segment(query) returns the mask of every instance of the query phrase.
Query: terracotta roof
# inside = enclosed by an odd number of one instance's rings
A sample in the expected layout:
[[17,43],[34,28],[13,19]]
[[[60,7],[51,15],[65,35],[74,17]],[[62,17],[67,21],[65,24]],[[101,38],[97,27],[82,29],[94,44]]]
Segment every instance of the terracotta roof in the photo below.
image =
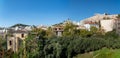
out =
[[97,22],[87,21],[86,20],[85,24],[97,24]]

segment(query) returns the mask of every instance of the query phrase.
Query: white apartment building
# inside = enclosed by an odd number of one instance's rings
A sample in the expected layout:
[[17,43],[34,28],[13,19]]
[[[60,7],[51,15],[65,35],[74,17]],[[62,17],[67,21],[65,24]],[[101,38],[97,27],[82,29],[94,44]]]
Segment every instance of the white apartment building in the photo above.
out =
[[[87,25],[89,24],[91,26],[95,26],[95,27],[104,29],[106,31],[104,32],[112,31],[114,27],[114,24],[117,14],[113,15],[105,14],[106,13],[102,14],[96,14],[93,16],[86,19],[82,20],[83,24],[84,25],[88,24]],[[85,27],[87,28],[86,25]],[[87,23],[86,24],[86,22],[87,22]],[[96,25],[96,23],[97,23],[97,24]],[[100,26],[101,26],[102,27],[100,27]]]
[[115,20],[113,19],[109,19],[111,20],[101,20],[100,23],[102,29],[106,32],[112,31],[113,30],[115,25],[113,24],[115,24]]

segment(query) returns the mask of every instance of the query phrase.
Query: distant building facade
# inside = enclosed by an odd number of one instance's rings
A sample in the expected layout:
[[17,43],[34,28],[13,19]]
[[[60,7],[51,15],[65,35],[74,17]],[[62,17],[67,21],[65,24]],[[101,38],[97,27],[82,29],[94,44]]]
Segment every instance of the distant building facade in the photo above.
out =
[[114,28],[115,20],[109,19],[111,20],[102,20],[100,21],[101,29],[104,29],[105,32],[108,32],[113,30]]
[[[104,13],[105,14],[96,14],[93,16],[89,18],[82,20],[83,25],[89,30],[90,27],[88,26],[92,26],[102,29],[104,29],[105,32],[112,31],[115,27],[115,21],[117,14],[113,15],[108,14]],[[86,25],[87,25],[87,26],[86,27]]]
[[58,36],[62,36],[63,32],[63,27],[61,26],[53,26],[52,28],[54,33]]
[[99,22],[87,21],[85,21],[84,24],[83,24],[86,30],[90,31],[90,29],[92,26],[98,28],[99,28]]
[[27,36],[28,34],[28,32],[19,30],[15,31],[14,30],[12,34],[11,32],[11,36],[7,36],[7,50],[11,49],[15,52],[17,52],[19,48],[21,43],[25,43],[24,40]]

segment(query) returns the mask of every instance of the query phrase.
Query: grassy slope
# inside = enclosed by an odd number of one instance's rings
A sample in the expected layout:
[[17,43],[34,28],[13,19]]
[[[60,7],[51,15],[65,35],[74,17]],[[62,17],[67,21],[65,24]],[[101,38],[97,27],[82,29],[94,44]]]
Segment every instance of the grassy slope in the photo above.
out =
[[75,58],[120,58],[120,49],[115,49],[115,50],[104,48],[103,49],[93,52],[90,53],[80,54],[74,57]]
[[93,55],[89,53],[84,53],[86,54],[80,54],[72,58],[93,58]]

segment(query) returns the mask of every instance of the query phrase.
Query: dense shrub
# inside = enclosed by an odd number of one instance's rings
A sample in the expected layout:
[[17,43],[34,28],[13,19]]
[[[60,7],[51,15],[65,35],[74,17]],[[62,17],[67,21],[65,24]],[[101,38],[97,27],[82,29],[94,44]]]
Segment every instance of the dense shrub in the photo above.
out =
[[88,38],[82,38],[77,36],[73,36],[71,37],[64,37],[58,38],[48,39],[46,44],[44,48],[45,57],[48,58],[49,57],[56,58],[60,58],[65,57],[70,58],[78,54],[92,51],[98,50],[104,47],[113,48],[119,48],[119,42],[116,42],[116,43],[113,41],[107,40],[103,38],[92,37]]
[[[79,35],[79,32],[76,36],[76,34],[72,34],[68,36],[59,37],[53,36],[51,34],[50,38],[48,35],[47,37],[44,30],[40,31],[39,30],[40,29],[36,30],[35,31],[35,32],[39,31],[37,34],[37,36],[32,34],[29,34],[27,39],[24,41],[26,42],[25,47],[21,47],[21,48],[18,52],[17,54],[13,53],[13,56],[18,57],[26,56],[26,58],[72,58],[72,57],[77,55],[78,54],[86,53],[89,52],[98,50],[104,47],[115,49],[116,49],[120,48],[120,37],[113,31],[114,32],[109,32],[103,35],[99,34],[99,33],[83,30],[78,30],[74,33],[77,33],[77,31],[82,32],[84,33],[80,33]],[[23,56],[20,56],[21,54]],[[25,51],[26,53],[23,52]],[[86,34],[87,32],[87,36]],[[17,56],[18,54],[19,56]],[[88,36],[89,35],[91,36]],[[24,50],[25,49],[27,50]]]

